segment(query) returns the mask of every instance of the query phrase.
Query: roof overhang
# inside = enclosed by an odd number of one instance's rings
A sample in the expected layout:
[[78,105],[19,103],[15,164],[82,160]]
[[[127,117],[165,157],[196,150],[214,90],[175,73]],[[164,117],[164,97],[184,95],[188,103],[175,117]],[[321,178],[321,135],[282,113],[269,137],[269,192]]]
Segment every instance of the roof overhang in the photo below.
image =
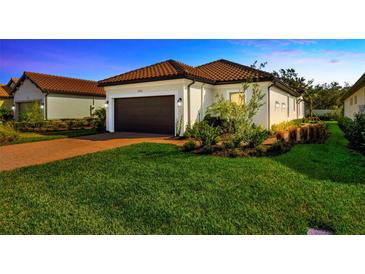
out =
[[362,87],[365,86],[365,72],[356,83],[342,96],[342,100],[345,100],[357,91]]
[[273,79],[275,80],[272,80],[274,86],[275,86],[283,90],[296,97],[302,96],[301,95],[301,94],[292,88],[287,85],[283,82],[278,79]]
[[114,82],[110,83],[106,83],[98,82],[98,86],[102,87],[119,85],[123,85],[137,83],[153,82],[158,81],[167,80],[182,79],[186,79],[193,80],[209,84],[214,84],[214,82],[213,81],[198,77],[187,75],[182,74],[180,75],[173,75],[169,76],[159,77],[150,78],[133,80],[119,81]]

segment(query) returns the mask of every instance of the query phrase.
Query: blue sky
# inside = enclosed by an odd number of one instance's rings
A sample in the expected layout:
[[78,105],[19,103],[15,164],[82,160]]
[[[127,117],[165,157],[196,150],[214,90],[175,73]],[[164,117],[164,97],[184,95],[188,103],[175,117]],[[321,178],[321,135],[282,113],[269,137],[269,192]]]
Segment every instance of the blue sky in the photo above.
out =
[[169,59],[174,59],[190,65],[194,66],[222,58],[247,65],[251,64],[256,60],[263,62],[267,61],[266,71],[278,70],[282,68],[294,68],[302,75],[308,79],[313,79],[318,83],[337,81],[341,83],[348,82],[352,85],[365,71],[365,40],[316,40],[312,39],[290,40],[259,40],[245,39],[243,40],[0,40],[0,83],[6,83],[10,77],[20,77],[23,71],[30,71],[88,79],[98,80],[161,61]]

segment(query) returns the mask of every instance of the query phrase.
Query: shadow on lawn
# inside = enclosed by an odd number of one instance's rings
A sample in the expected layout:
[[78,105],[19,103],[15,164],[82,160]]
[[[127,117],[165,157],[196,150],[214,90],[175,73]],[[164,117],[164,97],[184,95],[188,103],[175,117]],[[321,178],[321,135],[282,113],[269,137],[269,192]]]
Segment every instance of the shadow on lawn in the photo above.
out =
[[331,134],[325,144],[306,144],[294,146],[290,152],[273,158],[272,159],[284,165],[313,179],[328,180],[339,183],[352,184],[365,184],[365,180],[364,176],[365,172],[365,156],[351,150],[347,146],[347,141],[344,137],[342,132],[339,128],[336,123],[330,122],[328,126]]

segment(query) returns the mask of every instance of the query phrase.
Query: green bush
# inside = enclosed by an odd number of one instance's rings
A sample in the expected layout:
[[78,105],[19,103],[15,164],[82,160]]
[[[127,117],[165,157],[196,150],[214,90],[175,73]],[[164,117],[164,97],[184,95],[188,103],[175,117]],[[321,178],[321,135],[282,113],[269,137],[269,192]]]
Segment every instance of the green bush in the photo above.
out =
[[200,142],[202,147],[206,146],[210,146],[215,145],[217,141],[219,136],[220,136],[221,132],[220,128],[209,125],[207,121],[203,121],[199,122],[196,122],[193,126],[192,128],[187,128],[187,129],[185,133],[185,137],[195,139],[195,140]]
[[29,111],[24,112],[20,113],[19,118],[20,121],[34,123],[40,122],[44,120],[44,116],[43,111],[39,102],[38,101],[34,101],[36,102],[33,102],[31,107]]
[[241,127],[237,131],[234,135],[236,147],[237,146],[241,144],[245,146],[251,147],[255,147],[261,144],[268,138],[269,134],[262,126],[257,126],[253,125]]
[[267,154],[274,156],[277,155],[281,154],[290,150],[290,146],[287,144],[281,141],[278,141],[275,143],[267,149]]
[[7,108],[1,107],[0,108],[0,122],[5,122],[10,120],[13,119],[13,114],[12,110]]
[[189,140],[183,144],[182,149],[184,151],[188,151],[186,152],[192,151],[196,148],[196,144],[195,141],[191,140]]
[[229,140],[225,140],[223,144],[225,149],[232,149],[236,147],[236,145],[232,139],[227,139]]
[[80,119],[71,119],[51,120],[47,120],[35,122],[27,122],[23,121],[19,122],[15,122],[15,129],[26,132],[36,132],[59,131],[69,130],[84,129],[88,129],[95,128],[95,118],[82,118]]
[[349,140],[350,144],[350,146],[363,152],[365,152],[365,114],[356,113],[353,120],[347,117],[345,117],[339,120],[339,125],[342,130],[343,130],[345,137]]
[[262,145],[258,145],[256,148],[255,155],[258,156],[264,156],[266,155],[269,148],[268,146]]
[[272,125],[271,129],[275,132],[282,131],[287,131],[291,128],[295,128],[300,127],[300,126],[303,122],[303,119],[294,119],[294,120],[282,122],[281,123]]
[[6,143],[16,141],[19,136],[19,135],[15,129],[10,125],[1,125],[0,128],[0,144],[4,144]]
[[93,116],[95,117],[94,124],[95,122],[95,128],[99,131],[105,131],[106,129],[106,109],[104,108],[99,108],[94,112]]
[[234,149],[230,149],[228,152],[228,156],[234,158],[241,156],[241,150],[238,148],[232,148]]

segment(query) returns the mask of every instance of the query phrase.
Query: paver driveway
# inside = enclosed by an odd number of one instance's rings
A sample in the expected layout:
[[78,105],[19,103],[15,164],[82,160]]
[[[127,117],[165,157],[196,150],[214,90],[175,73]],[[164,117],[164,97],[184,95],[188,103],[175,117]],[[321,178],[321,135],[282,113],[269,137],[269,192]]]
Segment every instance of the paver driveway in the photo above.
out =
[[57,160],[60,160],[90,153],[143,142],[166,143],[180,145],[185,141],[179,140],[175,140],[167,136],[163,136],[154,134],[145,134],[121,132],[119,133],[106,133],[87,136],[74,138],[69,138],[20,144],[9,145],[0,147],[0,171],[11,170],[17,168],[45,163]]

